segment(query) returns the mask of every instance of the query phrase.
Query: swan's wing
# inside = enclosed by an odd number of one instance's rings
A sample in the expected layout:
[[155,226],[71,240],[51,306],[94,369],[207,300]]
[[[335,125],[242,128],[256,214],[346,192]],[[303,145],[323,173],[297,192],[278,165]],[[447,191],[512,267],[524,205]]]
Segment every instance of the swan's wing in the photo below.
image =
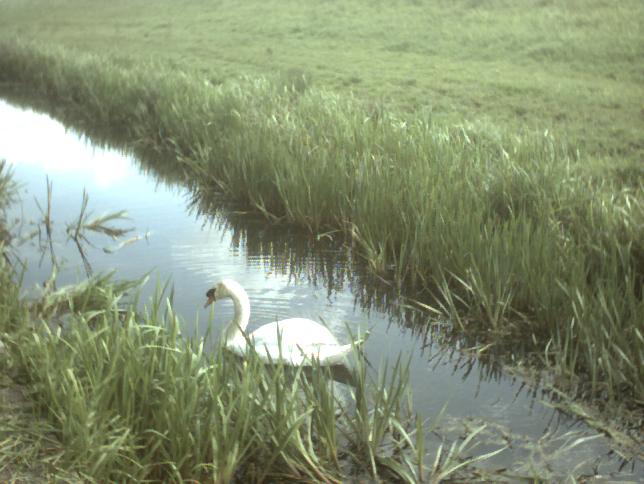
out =
[[[253,345],[254,350],[259,358],[263,363],[274,363],[281,359],[286,364],[296,366],[300,366],[305,364],[306,354],[298,349],[291,346],[282,345],[280,354],[280,346],[274,342],[267,342],[261,339],[257,340],[255,339]],[[227,349],[242,358],[246,356],[248,350],[246,341],[243,336],[233,340],[226,345]]]
[[259,328],[250,335],[253,341],[255,349],[262,359],[275,361],[281,359],[287,364],[298,366],[305,364],[310,364],[313,358],[319,359],[321,365],[329,365],[338,363],[351,349],[351,345],[340,345],[330,331],[324,326],[311,320],[300,318],[292,318],[267,324]]
[[305,356],[306,361],[310,363],[313,359],[317,359],[322,366],[327,366],[339,364],[343,362],[346,355],[352,350],[352,344],[343,345],[335,344],[333,345],[318,345],[307,347],[299,348],[301,353]]
[[280,360],[289,365],[298,366],[303,366],[311,365],[314,360],[318,360],[320,365],[327,366],[339,364],[343,362],[345,357],[351,350],[351,345],[335,345],[319,345],[282,347],[280,352],[280,347],[276,345],[256,345],[255,349],[260,359],[266,363],[270,362],[274,363]]
[[331,332],[324,326],[312,320],[301,318],[291,318],[263,325],[251,334],[256,346],[261,344],[270,345],[278,345],[278,331],[281,338],[281,343],[283,348],[298,345],[304,347],[312,345],[338,345],[338,342]]

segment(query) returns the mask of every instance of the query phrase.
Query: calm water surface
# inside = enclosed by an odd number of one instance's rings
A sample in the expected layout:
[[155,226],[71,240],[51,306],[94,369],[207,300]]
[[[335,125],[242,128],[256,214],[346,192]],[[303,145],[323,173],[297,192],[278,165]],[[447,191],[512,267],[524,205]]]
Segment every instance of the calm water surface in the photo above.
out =
[[[65,227],[77,217],[84,189],[89,193],[89,208],[95,215],[126,209],[130,219],[117,225],[135,228],[131,235],[147,234],[146,238],[108,254],[102,249],[117,244],[104,237],[95,237],[87,255],[95,272],[117,269],[119,278],[136,278],[151,271],[151,281],[144,287],[142,301],[154,292],[155,281],[172,280],[176,310],[185,322],[185,334],[203,334],[208,325],[209,312],[202,309],[206,290],[221,278],[235,278],[248,290],[252,307],[250,330],[278,318],[295,316],[324,321],[341,342],[348,342],[347,327],[372,331],[366,346],[367,357],[375,367],[400,355],[411,358],[411,380],[415,409],[427,418],[436,415],[447,404],[442,429],[454,436],[466,425],[488,422],[490,443],[474,452],[491,450],[511,440],[512,446],[484,466],[524,469],[531,465],[554,477],[563,475],[579,465],[580,472],[592,475],[596,472],[622,479],[644,478],[642,462],[620,467],[620,460],[611,454],[605,438],[583,424],[543,404],[545,394],[452,348],[444,346],[409,326],[410,318],[419,323],[429,318],[419,313],[401,312],[397,301],[386,296],[371,297],[372,290],[362,280],[346,250],[315,241],[291,228],[272,227],[264,222],[220,212],[215,218],[200,215],[190,208],[191,193],[183,186],[160,181],[159,177],[143,169],[133,156],[112,148],[101,148],[48,116],[0,102],[0,157],[12,165],[15,178],[21,185],[21,202],[11,210],[15,232],[29,233],[41,217],[38,206],[46,206],[46,176],[51,182],[56,256],[65,263],[58,285],[75,282],[86,276],[74,244],[66,242]],[[24,282],[25,293],[30,294],[49,277],[51,268],[34,241],[21,245],[20,254],[29,263]],[[217,330],[231,318],[233,305],[223,302],[216,305],[214,323]],[[553,452],[583,437],[594,437],[563,452]]]

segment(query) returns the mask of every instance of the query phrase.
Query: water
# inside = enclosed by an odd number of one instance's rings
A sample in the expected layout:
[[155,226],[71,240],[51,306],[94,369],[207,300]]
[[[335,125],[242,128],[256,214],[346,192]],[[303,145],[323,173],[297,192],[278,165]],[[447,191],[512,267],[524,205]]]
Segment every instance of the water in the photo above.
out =
[[[620,469],[621,462],[611,454],[607,440],[584,424],[542,403],[547,395],[457,349],[440,343],[432,331],[420,331],[430,317],[401,306],[399,300],[373,287],[345,249],[324,238],[319,242],[291,228],[272,227],[263,221],[220,210],[216,216],[201,215],[190,207],[191,193],[185,186],[168,182],[143,167],[133,156],[115,149],[101,147],[47,116],[0,101],[0,157],[12,165],[16,181],[21,182],[21,203],[11,209],[10,216],[17,223],[13,231],[28,234],[42,216],[37,205],[46,206],[46,177],[52,182],[52,207],[56,256],[64,265],[58,284],[76,282],[86,275],[75,245],[66,241],[65,226],[77,218],[84,189],[89,193],[89,208],[95,215],[126,209],[130,220],[115,224],[135,228],[131,235],[147,236],[110,254],[102,249],[117,244],[105,237],[93,237],[86,254],[95,272],[117,269],[120,278],[136,278],[151,271],[151,281],[143,289],[144,300],[154,292],[154,281],[172,280],[175,308],[185,322],[184,334],[204,334],[209,315],[203,308],[206,290],[223,278],[234,278],[248,290],[252,307],[250,330],[273,320],[295,316],[324,321],[341,342],[348,342],[347,328],[372,331],[365,348],[368,359],[376,367],[384,361],[393,362],[399,354],[411,359],[410,374],[415,409],[426,417],[434,417],[447,404],[441,429],[446,435],[456,436],[468,425],[471,429],[479,422],[487,423],[489,443],[473,452],[488,451],[511,442],[513,446],[483,465],[488,468],[507,468],[524,473],[531,467],[551,477],[563,476],[578,465],[577,474],[601,474],[623,479],[644,476],[641,460]],[[50,264],[43,258],[36,239],[22,245],[19,251],[28,264],[24,285],[26,295],[34,294],[50,274]],[[214,324],[217,330],[232,317],[232,305],[223,302],[216,305]],[[560,450],[581,437],[594,437],[569,449]]]

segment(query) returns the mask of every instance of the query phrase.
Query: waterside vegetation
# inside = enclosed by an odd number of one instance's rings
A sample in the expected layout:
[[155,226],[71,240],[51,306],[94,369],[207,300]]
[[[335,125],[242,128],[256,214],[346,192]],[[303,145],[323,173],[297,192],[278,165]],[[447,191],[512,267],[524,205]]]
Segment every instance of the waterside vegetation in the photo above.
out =
[[[27,324],[28,308],[8,302],[23,319],[8,320],[15,325],[2,337],[12,356],[6,362],[22,381],[29,383],[36,406],[27,412],[48,418],[37,435],[47,435],[64,450],[43,458],[48,443],[21,442],[15,438],[16,428],[1,428],[4,435],[0,463],[2,468],[15,470],[15,461],[24,459],[32,466],[44,467],[43,475],[65,472],[88,481],[198,478],[216,481],[286,479],[340,482],[346,474],[397,476],[410,483],[422,476],[448,475],[462,467],[457,445],[451,452],[439,453],[436,468],[424,467],[422,424],[408,424],[405,365],[397,366],[391,377],[375,382],[366,377],[364,366],[356,372],[358,384],[352,398],[341,407],[327,370],[317,367],[311,377],[283,366],[268,367],[252,352],[247,355],[244,364],[221,348],[206,356],[203,341],[185,341],[179,334],[178,325],[170,307],[157,303],[142,321],[132,310],[124,314],[121,308],[76,307],[66,329],[49,327],[45,322]],[[111,284],[95,281],[84,288],[89,291],[102,291],[105,300],[117,300]],[[33,453],[31,462],[22,455],[26,447]],[[11,282],[3,281],[3,289],[11,289]]]
[[[471,464],[501,452],[505,447],[471,456],[484,425],[470,430],[460,441],[427,452],[426,433],[434,428],[414,415],[410,405],[407,364],[399,360],[392,367],[373,376],[357,351],[350,370],[351,388],[339,389],[333,382],[331,369],[314,365],[308,369],[266,364],[250,347],[243,359],[223,349],[223,338],[213,350],[210,330],[202,339],[180,334],[181,324],[173,310],[167,286],[158,286],[156,294],[140,313],[135,289],[142,281],[117,281],[110,275],[94,275],[75,285],[55,288],[56,261],[50,244],[42,244],[43,251],[49,251],[54,273],[37,298],[22,298],[15,250],[0,259],[0,369],[0,476],[3,480],[104,482],[153,480],[164,481],[262,482],[277,480],[317,482],[344,482],[353,477],[414,482],[464,475]],[[120,230],[111,224],[123,214],[111,214],[103,224],[87,224],[86,196],[77,224],[82,240],[89,230],[104,233]],[[15,184],[0,163],[0,202],[9,202],[15,195]],[[50,212],[43,214],[44,233],[49,221]]]
[[116,129],[134,145],[172,154],[190,183],[206,191],[219,191],[275,220],[287,220],[307,227],[314,232],[338,230],[346,234],[377,274],[424,289],[429,295],[422,303],[449,319],[456,329],[479,333],[484,341],[515,345],[515,355],[536,354],[580,394],[633,407],[644,398],[643,358],[644,205],[641,178],[601,176],[589,171],[584,157],[546,132],[517,134],[479,126],[443,126],[422,115],[402,116],[383,108],[369,113],[355,98],[293,84],[279,84],[263,78],[247,78],[214,86],[196,72],[180,72],[163,65],[124,66],[121,61],[13,41],[0,44],[0,82],[24,86],[73,113],[79,124]]

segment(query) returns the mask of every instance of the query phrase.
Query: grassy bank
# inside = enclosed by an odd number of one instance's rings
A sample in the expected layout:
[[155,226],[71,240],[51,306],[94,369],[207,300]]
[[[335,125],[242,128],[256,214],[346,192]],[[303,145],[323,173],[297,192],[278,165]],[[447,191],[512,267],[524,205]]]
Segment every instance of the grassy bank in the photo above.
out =
[[44,96],[65,110],[80,125],[116,129],[134,144],[172,153],[191,183],[206,191],[218,190],[269,215],[305,225],[313,231],[339,229],[348,234],[376,273],[420,286],[437,298],[429,303],[450,319],[457,329],[481,334],[485,341],[512,345],[516,357],[535,352],[581,394],[612,402],[633,405],[644,398],[643,357],[644,204],[641,177],[598,175],[572,150],[547,133],[523,134],[482,126],[442,126],[421,115],[403,116],[382,108],[369,113],[351,97],[254,78],[213,86],[196,71],[182,71],[160,64],[126,66],[120,61],[11,42],[0,45],[0,81],[29,88],[37,96]]
[[640,29],[644,11],[641,1],[569,0],[563,3],[547,0],[448,0],[341,1],[253,0],[193,0],[185,3],[168,0],[120,0],[88,3],[84,0],[5,0],[0,3],[0,37],[18,36],[97,54],[108,54],[136,63],[153,58],[177,70],[196,70],[215,83],[245,75],[304,76],[316,86],[344,94],[350,92],[369,103],[384,102],[401,111],[431,110],[434,119],[451,122],[488,120],[509,133],[525,128],[548,130],[597,157],[609,157],[608,165],[622,164],[624,157],[639,164],[644,154],[641,133],[644,128],[642,115],[644,48]]

